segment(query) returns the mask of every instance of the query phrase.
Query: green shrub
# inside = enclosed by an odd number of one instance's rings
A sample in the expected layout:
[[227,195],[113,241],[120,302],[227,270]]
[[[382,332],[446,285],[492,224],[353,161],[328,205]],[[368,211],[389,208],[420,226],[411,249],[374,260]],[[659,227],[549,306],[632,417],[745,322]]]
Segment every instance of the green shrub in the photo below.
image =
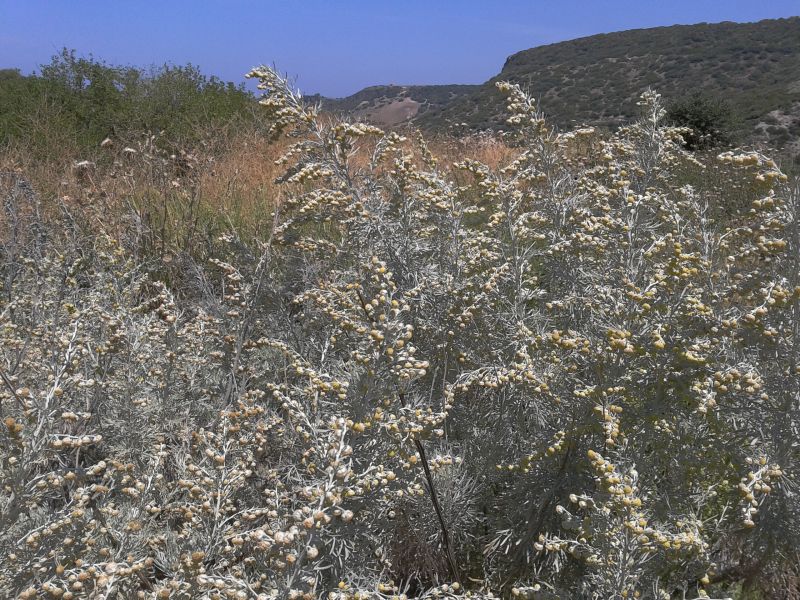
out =
[[729,146],[733,141],[735,125],[735,118],[731,106],[725,101],[698,93],[676,100],[667,107],[667,120],[670,124],[681,127],[688,127],[692,132],[684,136],[685,146],[690,150],[701,150]]
[[147,69],[110,65],[92,57],[78,57],[74,51],[64,49],[36,74],[24,77],[18,70],[0,70],[0,145],[21,145],[39,157],[48,158],[61,155],[65,146],[83,152],[95,148],[106,137],[132,137],[144,132],[161,133],[161,142],[174,144],[195,143],[210,129],[255,121],[256,105],[253,97],[244,87],[204,74],[194,65],[176,66],[167,64]]

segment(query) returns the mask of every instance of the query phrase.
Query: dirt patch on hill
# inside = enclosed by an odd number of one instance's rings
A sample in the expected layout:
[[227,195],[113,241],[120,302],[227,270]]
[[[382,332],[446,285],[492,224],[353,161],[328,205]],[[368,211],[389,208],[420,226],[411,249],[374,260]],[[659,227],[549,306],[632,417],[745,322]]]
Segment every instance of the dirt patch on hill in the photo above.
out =
[[384,105],[371,107],[359,110],[359,116],[378,125],[387,126],[391,126],[399,124],[409,120],[416,116],[422,104],[409,98],[403,98]]

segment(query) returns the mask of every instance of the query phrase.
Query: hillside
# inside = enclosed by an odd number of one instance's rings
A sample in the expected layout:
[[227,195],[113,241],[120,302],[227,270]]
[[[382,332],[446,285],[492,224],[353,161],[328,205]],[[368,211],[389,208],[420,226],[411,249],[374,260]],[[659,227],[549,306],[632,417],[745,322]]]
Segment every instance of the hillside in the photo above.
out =
[[335,112],[342,112],[386,126],[398,125],[409,120],[422,117],[430,112],[440,113],[443,108],[478,90],[479,85],[420,85],[416,86],[381,85],[368,87],[348,97],[335,99],[322,97],[318,95],[307,98],[312,101],[320,101],[325,109]]
[[395,88],[388,86],[368,88],[349,98],[332,102],[327,106],[380,122],[375,109],[395,104],[408,97],[426,107],[413,116],[414,122],[427,131],[445,131],[466,126],[469,130],[503,129],[503,101],[494,84],[501,79],[523,84],[541,102],[542,108],[561,126],[584,123],[613,127],[629,120],[634,114],[639,94],[649,86],[654,87],[668,100],[696,91],[726,100],[735,108],[744,136],[749,139],[762,138],[779,147],[796,145],[800,132],[800,17],[741,24],[728,22],[714,24],[680,25],[602,34],[524,50],[509,57],[498,75],[480,86],[426,86]]

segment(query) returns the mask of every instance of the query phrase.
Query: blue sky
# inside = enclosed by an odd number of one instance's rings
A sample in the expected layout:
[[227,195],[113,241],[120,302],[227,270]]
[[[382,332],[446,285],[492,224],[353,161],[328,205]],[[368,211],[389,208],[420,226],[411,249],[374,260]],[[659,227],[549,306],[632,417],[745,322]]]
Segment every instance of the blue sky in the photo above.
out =
[[30,73],[65,46],[115,64],[146,65],[191,62],[207,73],[238,82],[249,68],[260,63],[274,64],[297,78],[298,85],[307,93],[319,92],[329,96],[343,96],[373,84],[481,83],[498,72],[508,54],[531,47],[598,33],[681,23],[745,21],[800,15],[800,0],[526,0],[398,0],[394,2],[354,0],[251,1],[247,0],[0,0],[0,68],[16,67]]

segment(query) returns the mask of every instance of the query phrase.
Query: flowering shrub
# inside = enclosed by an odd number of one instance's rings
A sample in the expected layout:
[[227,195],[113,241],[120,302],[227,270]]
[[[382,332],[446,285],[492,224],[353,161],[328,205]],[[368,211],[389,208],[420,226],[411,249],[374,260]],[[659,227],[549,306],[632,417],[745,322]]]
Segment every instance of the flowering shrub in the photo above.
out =
[[[680,129],[665,127],[658,94],[643,94],[641,120],[608,136],[587,128],[563,133],[550,128],[534,101],[518,87],[502,83],[519,152],[500,169],[469,159],[441,166],[424,143],[364,124],[335,121],[304,101],[273,69],[255,69],[272,135],[289,138],[270,230],[255,244],[226,233],[208,264],[181,257],[181,278],[167,281],[124,240],[90,228],[68,209],[48,218],[18,180],[7,194],[2,262],[0,436],[0,591],[22,598],[377,598],[511,595],[526,598],[701,598],[741,581],[779,597],[799,593],[791,568],[800,539],[800,506],[796,492],[800,281],[798,277],[800,195],[773,161],[757,152],[724,153],[713,167],[683,151]],[[685,174],[722,169],[725,176],[691,187]],[[751,208],[728,215],[724,202],[733,192]]]

